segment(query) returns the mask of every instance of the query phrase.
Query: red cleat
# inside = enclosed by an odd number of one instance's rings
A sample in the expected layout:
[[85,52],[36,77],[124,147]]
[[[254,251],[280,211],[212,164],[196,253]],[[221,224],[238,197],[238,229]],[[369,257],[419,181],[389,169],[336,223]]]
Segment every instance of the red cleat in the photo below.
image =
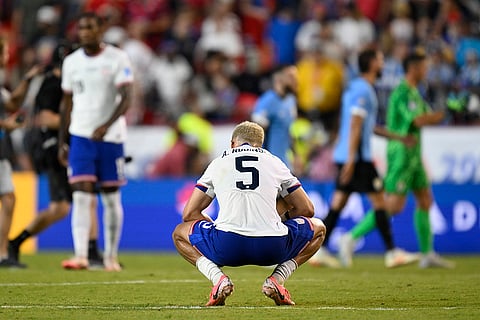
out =
[[222,274],[222,276],[216,285],[212,289],[210,295],[209,300],[205,306],[221,306],[225,305],[226,298],[232,294],[234,290],[234,286],[228,276]]
[[82,259],[73,258],[71,259],[70,259],[62,261],[62,266],[64,269],[71,270],[84,270],[88,269],[88,262],[82,261],[80,260]]
[[291,299],[289,291],[283,286],[278,283],[276,279],[272,275],[265,280],[262,288],[262,292],[268,297],[272,299],[278,305],[295,305],[295,302]]

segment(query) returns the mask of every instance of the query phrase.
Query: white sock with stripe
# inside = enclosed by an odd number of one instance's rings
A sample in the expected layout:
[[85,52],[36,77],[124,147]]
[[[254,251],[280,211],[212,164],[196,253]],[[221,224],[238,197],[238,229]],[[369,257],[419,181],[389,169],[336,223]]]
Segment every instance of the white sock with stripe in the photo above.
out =
[[279,283],[283,285],[284,283],[298,267],[298,265],[294,259],[291,259],[280,264],[275,268],[272,274],[273,277],[275,277]]

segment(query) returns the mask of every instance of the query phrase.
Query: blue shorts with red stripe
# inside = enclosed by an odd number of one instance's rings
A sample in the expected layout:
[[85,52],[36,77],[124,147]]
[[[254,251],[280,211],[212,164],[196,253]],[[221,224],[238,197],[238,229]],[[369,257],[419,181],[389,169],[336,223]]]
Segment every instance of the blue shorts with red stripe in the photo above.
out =
[[190,242],[196,248],[206,257],[219,266],[231,266],[254,265],[267,266],[281,263],[291,259],[298,255],[305,246],[312,240],[314,232],[311,224],[308,218],[303,217],[299,217],[283,222],[288,228],[288,234],[284,236],[272,236],[258,237],[246,236],[231,232],[227,232],[216,229],[214,223],[203,220],[200,220],[195,223],[189,236]]
[[70,140],[69,165],[69,182],[72,183],[82,181],[87,181],[98,182],[104,186],[117,186],[125,184],[126,181],[124,173],[124,153],[123,144],[100,141],[96,141],[82,137],[71,135]]

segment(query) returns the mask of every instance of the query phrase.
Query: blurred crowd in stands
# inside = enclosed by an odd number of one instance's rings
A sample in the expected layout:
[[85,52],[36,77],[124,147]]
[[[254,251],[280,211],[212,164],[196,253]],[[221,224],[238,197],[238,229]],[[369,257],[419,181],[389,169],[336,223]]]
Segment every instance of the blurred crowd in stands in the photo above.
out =
[[[474,0],[190,0],[1,0],[0,4],[1,34],[7,38],[10,45],[9,67],[1,77],[6,86],[13,86],[34,63],[46,64],[57,43],[64,38],[74,43],[75,18],[81,11],[94,11],[106,20],[104,40],[124,49],[132,59],[136,78],[134,99],[126,118],[130,125],[175,125],[186,114],[198,117],[212,124],[237,122],[248,118],[258,96],[271,86],[271,71],[279,65],[294,64],[298,69],[298,100],[299,122],[292,129],[292,136],[300,149],[319,147],[314,156],[329,158],[320,147],[331,145],[335,135],[342,90],[351,78],[357,74],[356,54],[363,47],[374,44],[386,54],[386,67],[377,87],[380,102],[379,123],[383,122],[388,95],[403,76],[402,59],[411,50],[423,50],[429,56],[430,66],[428,80],[422,87],[422,92],[433,108],[449,110],[445,125],[464,125],[479,124],[480,114],[480,1]],[[320,180],[330,170],[321,166],[316,172]],[[186,134],[185,146],[199,139]]]

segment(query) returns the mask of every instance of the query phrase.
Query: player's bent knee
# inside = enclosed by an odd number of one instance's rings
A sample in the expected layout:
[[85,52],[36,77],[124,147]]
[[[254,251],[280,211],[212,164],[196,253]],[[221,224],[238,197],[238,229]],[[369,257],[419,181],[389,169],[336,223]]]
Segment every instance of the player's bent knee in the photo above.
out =
[[313,226],[314,230],[315,237],[324,237],[326,233],[326,228],[322,220],[317,218],[310,218],[310,220]]
[[172,234],[172,238],[174,242],[187,240],[188,242],[189,236],[189,231],[191,227],[192,222],[185,222],[177,225]]

